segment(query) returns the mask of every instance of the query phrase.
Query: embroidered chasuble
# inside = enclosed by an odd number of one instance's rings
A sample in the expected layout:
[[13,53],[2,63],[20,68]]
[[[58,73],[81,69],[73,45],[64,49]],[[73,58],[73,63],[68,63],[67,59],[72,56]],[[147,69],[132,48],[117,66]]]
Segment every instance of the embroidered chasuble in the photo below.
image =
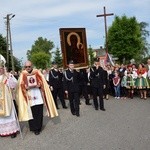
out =
[[10,88],[8,87],[6,83],[7,81],[7,76],[3,75],[0,75],[0,116],[10,116],[11,109],[12,105],[12,97]]
[[[58,114],[52,95],[49,86],[42,73],[36,69],[32,69],[34,70],[30,73],[29,74],[26,70],[22,71],[18,81],[17,96],[17,102],[19,110],[19,121],[27,121],[33,119],[32,113],[31,111],[31,107],[37,105],[42,104],[46,107],[47,115],[52,118],[58,116]],[[29,90],[26,90],[26,86],[31,87]],[[38,84],[40,88],[34,87]]]
[[13,100],[11,90],[9,86],[8,86],[9,84],[7,78],[7,76],[5,75],[0,75],[0,135],[3,136],[7,136],[17,132],[18,130],[19,132],[19,128],[16,120],[14,107],[13,106]]

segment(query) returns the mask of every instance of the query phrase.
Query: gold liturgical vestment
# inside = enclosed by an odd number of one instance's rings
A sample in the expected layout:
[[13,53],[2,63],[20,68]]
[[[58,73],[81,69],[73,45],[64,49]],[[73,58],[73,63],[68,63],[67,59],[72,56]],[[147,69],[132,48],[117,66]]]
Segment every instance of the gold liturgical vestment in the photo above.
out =
[[0,116],[10,116],[11,111],[12,107],[12,97],[10,88],[6,85],[7,80],[7,76],[6,75],[2,75],[0,76],[2,79],[0,82]]
[[19,113],[19,121],[27,121],[33,119],[32,113],[31,110],[30,102],[30,97],[27,90],[26,89],[26,85],[28,85],[28,78],[29,74],[31,76],[33,75],[36,80],[37,84],[40,85],[40,89],[44,104],[44,106],[46,106],[47,115],[52,118],[58,116],[58,114],[52,95],[49,86],[42,73],[36,69],[33,69],[33,70],[30,74],[25,70],[21,73],[18,81],[17,96],[17,101]]

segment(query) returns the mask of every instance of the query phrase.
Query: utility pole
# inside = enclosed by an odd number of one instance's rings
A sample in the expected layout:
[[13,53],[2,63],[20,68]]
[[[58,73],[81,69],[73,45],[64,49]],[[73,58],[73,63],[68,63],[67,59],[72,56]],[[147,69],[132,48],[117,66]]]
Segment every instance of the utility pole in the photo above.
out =
[[7,33],[6,40],[7,44],[6,42],[7,46],[7,67],[9,70],[9,55],[11,58],[11,63],[13,73],[15,70],[14,64],[13,53],[12,44],[11,33],[10,24],[10,20],[14,17],[16,16],[12,14],[7,14],[7,16],[3,18],[6,19],[6,27]]
[[95,17],[104,17],[105,30],[105,34],[106,46],[106,53],[108,53],[108,46],[107,33],[107,24],[106,17],[108,16],[115,15],[112,13],[107,14],[106,11],[105,6],[104,8],[104,14],[98,15]]

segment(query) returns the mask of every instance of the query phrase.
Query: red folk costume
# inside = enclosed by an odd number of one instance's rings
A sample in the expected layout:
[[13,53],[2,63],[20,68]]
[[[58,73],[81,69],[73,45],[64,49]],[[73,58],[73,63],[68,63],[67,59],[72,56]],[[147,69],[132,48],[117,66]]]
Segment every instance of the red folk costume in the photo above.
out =
[[145,68],[141,68],[137,70],[137,74],[140,75],[142,75],[147,72],[147,69]]
[[[17,100],[19,111],[19,121],[27,121],[33,119],[32,113],[31,110],[31,100],[30,89],[28,90],[26,90],[26,86],[29,84],[28,81],[27,76],[30,75],[34,75],[36,79],[37,84],[40,88],[38,89],[40,90],[44,105],[46,106],[47,114],[48,116],[53,118],[54,117],[58,116],[58,113],[52,96],[51,92],[47,83],[44,77],[41,72],[36,69],[33,69],[32,73],[29,74],[26,70],[22,71],[21,75],[20,75],[18,87],[17,96]],[[32,78],[31,76],[30,80]],[[33,78],[32,81],[34,80]],[[32,83],[31,81],[30,83]],[[35,98],[36,100],[36,97]]]
[[137,74],[138,76],[136,80],[136,86],[138,89],[142,89],[149,88],[149,85],[147,79],[147,69],[145,68],[140,68],[137,70]]

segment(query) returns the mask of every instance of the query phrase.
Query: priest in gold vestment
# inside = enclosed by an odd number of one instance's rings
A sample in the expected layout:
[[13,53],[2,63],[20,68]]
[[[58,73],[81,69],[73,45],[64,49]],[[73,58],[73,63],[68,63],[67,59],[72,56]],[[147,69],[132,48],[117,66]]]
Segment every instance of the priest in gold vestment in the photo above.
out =
[[48,84],[43,75],[39,70],[35,69],[33,69],[32,64],[32,62],[28,61],[25,64],[25,69],[21,72],[18,83],[17,98],[18,110],[19,116],[19,121],[28,121],[29,123],[29,127],[31,132],[32,130],[35,134],[36,135],[40,134],[41,130],[42,130],[43,118],[43,106],[46,106],[47,115],[52,118],[58,116],[58,114],[52,95]]
[[16,83],[17,82],[13,81],[13,78],[9,78],[6,73],[5,70],[4,65],[4,61],[0,59],[0,136],[11,136],[11,138],[15,138],[19,129],[19,125],[16,118],[17,117],[16,114],[15,108],[13,103],[13,99],[11,90],[11,86],[13,83],[13,88],[15,88]]

